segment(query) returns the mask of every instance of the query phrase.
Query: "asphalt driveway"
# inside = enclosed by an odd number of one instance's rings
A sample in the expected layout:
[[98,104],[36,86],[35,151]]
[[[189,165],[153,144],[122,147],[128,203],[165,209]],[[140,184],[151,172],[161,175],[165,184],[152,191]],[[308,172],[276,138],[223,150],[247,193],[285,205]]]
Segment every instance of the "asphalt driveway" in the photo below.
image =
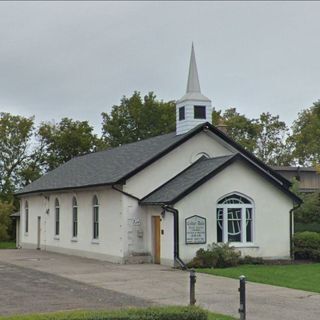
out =
[[0,315],[7,315],[24,313],[45,312],[64,310],[85,309],[107,309],[134,306],[138,307],[151,305],[148,301],[128,295],[104,289],[44,272],[8,264],[0,262]]
[[[33,250],[0,250],[0,265],[10,264],[9,268],[13,274],[17,271],[23,277],[24,273],[32,275],[30,279],[42,278],[37,291],[45,293],[40,296],[49,297],[55,294],[56,289],[59,293],[55,297],[58,308],[62,309],[87,308],[95,308],[95,303],[104,308],[132,305],[165,304],[179,304],[186,305],[188,301],[189,273],[157,265],[148,264],[142,265],[117,265],[95,260]],[[318,320],[320,313],[320,298],[319,294],[267,285],[247,283],[247,319],[272,320]],[[231,315],[238,316],[239,299],[238,290],[238,281],[231,279],[202,274],[197,274],[196,292],[197,304],[210,310]],[[1,294],[6,295],[3,291],[13,295],[17,290],[22,292],[28,288],[28,284],[20,288],[13,284],[14,276],[12,281],[8,281],[3,289],[2,279],[0,280]],[[2,300],[0,296],[0,313],[10,312],[10,304],[2,307]],[[51,277],[62,279],[54,290],[55,280],[49,285]],[[87,288],[94,291],[92,295],[86,293],[80,288]],[[1,279],[11,272],[2,270]],[[33,308],[37,308],[40,302],[33,303]],[[29,309],[23,312],[38,311]],[[70,304],[66,298],[66,296],[70,297]],[[24,304],[25,302],[20,299],[20,304]],[[98,297],[99,301],[93,297]]]

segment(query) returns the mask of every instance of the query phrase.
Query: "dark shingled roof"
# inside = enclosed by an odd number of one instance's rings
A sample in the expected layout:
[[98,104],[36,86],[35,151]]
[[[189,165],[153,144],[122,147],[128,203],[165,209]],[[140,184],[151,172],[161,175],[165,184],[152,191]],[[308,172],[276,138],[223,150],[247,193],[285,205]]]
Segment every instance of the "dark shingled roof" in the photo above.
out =
[[232,146],[247,158],[258,166],[285,188],[288,189],[292,183],[273,170],[222,132],[207,122],[197,126],[183,135],[176,135],[175,132],[128,144],[109,150],[93,153],[78,157],[71,160],[43,176],[16,193],[18,195],[51,191],[73,189],[97,186],[120,184],[144,168],[163,156],[195,135],[202,131],[210,131]]
[[172,179],[142,199],[140,203],[145,205],[150,204],[173,204],[192,188],[192,191],[195,187],[203,183],[204,181],[210,174],[219,172],[223,168],[230,163],[231,160],[236,157],[236,154],[231,155],[213,158],[201,158],[196,162],[183,171]]
[[104,151],[89,154],[74,158],[43,176],[18,192],[17,195],[37,192],[78,188],[82,187],[104,185],[118,183],[128,175],[146,163],[185,139],[188,134],[177,136],[175,132],[132,143]]
[[263,176],[279,189],[286,194],[296,203],[302,203],[301,199],[284,186],[278,182],[264,171],[249,160],[240,153],[238,153],[231,155],[212,158],[205,158],[204,156],[170,180],[140,200],[140,205],[171,205],[177,202],[191,192],[221,171],[237,160],[243,161],[259,174]]

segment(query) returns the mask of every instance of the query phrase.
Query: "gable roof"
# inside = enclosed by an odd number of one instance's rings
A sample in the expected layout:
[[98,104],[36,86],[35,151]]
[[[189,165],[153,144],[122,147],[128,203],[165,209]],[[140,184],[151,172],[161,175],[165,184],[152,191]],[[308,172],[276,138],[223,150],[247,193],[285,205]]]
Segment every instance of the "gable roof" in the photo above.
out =
[[140,202],[141,205],[172,205],[180,200],[221,171],[237,160],[241,160],[252,166],[255,171],[262,175],[282,191],[292,198],[294,202],[301,203],[301,199],[277,182],[266,175],[264,171],[253,165],[250,161],[240,154],[238,152],[237,154],[213,158],[201,158],[196,162],[191,165],[176,176],[143,198]]
[[288,188],[291,183],[273,170],[218,129],[208,123],[203,123],[184,134],[178,135],[175,132],[120,146],[115,148],[89,154],[74,158],[43,176],[16,193],[16,195],[20,195],[50,191],[64,190],[107,185],[120,184],[163,156],[197,134],[202,131],[210,131],[240,152],[259,166],[280,183]]
[[144,205],[157,204],[171,204],[176,203],[177,199],[181,199],[182,195],[186,193],[190,189],[194,190],[196,185],[202,184],[204,179],[213,172],[223,168],[228,162],[236,156],[234,155],[228,155],[230,156],[225,156],[213,158],[207,158],[203,157],[191,165],[176,176],[143,198],[140,203]]

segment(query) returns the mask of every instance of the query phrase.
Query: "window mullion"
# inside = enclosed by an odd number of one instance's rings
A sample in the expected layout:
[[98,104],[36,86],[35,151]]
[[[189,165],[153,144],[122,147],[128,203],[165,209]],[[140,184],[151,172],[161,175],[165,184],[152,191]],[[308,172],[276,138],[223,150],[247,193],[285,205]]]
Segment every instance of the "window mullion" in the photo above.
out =
[[224,243],[228,242],[228,214],[227,210],[228,210],[225,206],[223,209],[223,241]]
[[241,211],[241,242],[243,243],[247,242],[246,235],[246,210],[244,206],[242,206]]

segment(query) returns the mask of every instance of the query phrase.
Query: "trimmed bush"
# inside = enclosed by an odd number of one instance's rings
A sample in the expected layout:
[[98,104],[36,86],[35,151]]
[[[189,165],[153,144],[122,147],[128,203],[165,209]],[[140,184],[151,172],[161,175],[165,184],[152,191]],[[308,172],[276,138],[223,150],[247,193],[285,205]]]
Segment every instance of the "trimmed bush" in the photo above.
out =
[[262,259],[264,258],[258,257],[253,257],[248,255],[242,258],[240,258],[240,264],[245,264],[258,265],[262,265],[266,262]]
[[23,315],[7,317],[0,317],[0,320],[178,320],[208,320],[208,313],[203,309],[196,307],[156,307],[154,308],[130,309],[115,311],[86,311],[64,312],[60,312],[43,314]]
[[309,259],[315,261],[320,261],[320,233],[314,232],[304,231],[306,232],[297,233],[295,234],[293,239],[294,249],[295,258],[298,259]]
[[207,250],[203,249],[204,248],[199,249],[196,253],[196,257],[188,264],[189,267],[196,268],[223,268],[235,266],[239,265],[240,257],[240,251],[236,251],[234,247],[229,246],[229,244],[218,244],[214,243],[210,245],[209,244]]

